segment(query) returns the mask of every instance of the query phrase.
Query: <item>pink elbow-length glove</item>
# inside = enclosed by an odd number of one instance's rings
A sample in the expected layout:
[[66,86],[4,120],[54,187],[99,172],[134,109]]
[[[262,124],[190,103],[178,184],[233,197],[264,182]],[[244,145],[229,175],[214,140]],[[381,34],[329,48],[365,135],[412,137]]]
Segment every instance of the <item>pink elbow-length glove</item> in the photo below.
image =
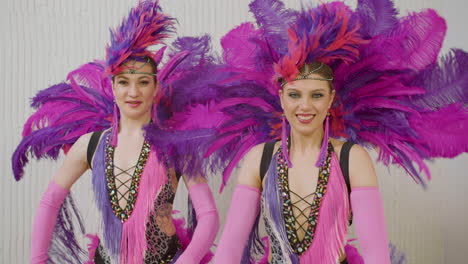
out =
[[214,259],[214,264],[239,264],[241,260],[244,249],[252,227],[259,212],[260,208],[260,192],[257,188],[245,185],[238,184],[233,193],[230,206],[222,235],[217,248]]
[[180,257],[176,261],[177,264],[199,264],[202,259],[213,244],[219,229],[219,218],[217,208],[210,188],[205,182],[191,186],[189,189],[189,194],[192,201],[192,204],[195,210],[197,219],[197,225],[190,243]]
[[59,210],[62,204],[69,192],[69,190],[62,187],[51,181],[38,206],[32,227],[31,244],[31,249],[30,262],[33,264],[40,264],[47,263],[48,259],[48,251],[52,238]]
[[390,264],[389,246],[389,242],[386,228],[383,204],[380,193],[377,187],[356,187],[352,189],[350,196],[353,213],[354,222],[357,236],[365,264]]

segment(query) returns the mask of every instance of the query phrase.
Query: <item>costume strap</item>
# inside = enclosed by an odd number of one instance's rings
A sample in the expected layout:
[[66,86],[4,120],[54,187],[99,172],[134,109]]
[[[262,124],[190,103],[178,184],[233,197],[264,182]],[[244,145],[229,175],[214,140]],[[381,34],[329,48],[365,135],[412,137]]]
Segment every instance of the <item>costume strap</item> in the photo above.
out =
[[351,192],[351,188],[349,174],[349,156],[350,150],[354,143],[348,141],[343,144],[343,145],[341,149],[340,156],[340,167],[342,171],[343,176],[346,183],[347,189],[349,194]]
[[271,162],[272,155],[274,150],[274,148],[276,141],[269,141],[271,142],[266,142],[264,145],[261,161],[260,166],[260,177],[262,183],[263,181],[263,179],[268,169]]
[[88,144],[87,153],[87,161],[90,168],[92,169],[92,159],[93,157],[99,141],[103,132],[103,130],[99,131],[96,131],[92,134]]
[[[349,156],[350,150],[354,143],[348,141],[343,144],[341,149],[339,163],[340,161],[340,167],[345,181],[347,186],[348,194],[351,192],[351,188],[349,174]],[[260,166],[260,177],[262,183],[263,179],[269,167],[274,149],[276,141],[265,142],[264,146]]]
[[[346,184],[349,199],[350,199],[351,189],[349,174],[349,156],[350,150],[354,143],[348,141],[343,144],[343,145],[340,152],[340,157],[339,161],[342,174]],[[349,224],[350,226],[353,222],[352,216],[349,220]]]

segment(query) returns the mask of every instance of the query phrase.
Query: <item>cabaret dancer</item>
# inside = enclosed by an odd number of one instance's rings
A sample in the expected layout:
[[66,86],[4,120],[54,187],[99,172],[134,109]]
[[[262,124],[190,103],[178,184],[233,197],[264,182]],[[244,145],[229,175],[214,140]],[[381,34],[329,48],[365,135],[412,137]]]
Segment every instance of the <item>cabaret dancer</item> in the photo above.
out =
[[[377,149],[381,163],[399,165],[418,183],[424,185],[431,175],[424,161],[439,157],[450,158],[468,151],[465,137],[468,117],[466,87],[468,57],[466,52],[455,49],[437,61],[446,29],[445,21],[432,9],[399,18],[392,2],[387,0],[360,0],[355,11],[341,2],[324,3],[316,7],[305,7],[299,11],[286,9],[282,2],[274,0],[256,0],[249,4],[258,24],[243,23],[222,38],[223,60],[217,67],[193,69],[201,74],[209,72],[209,77],[191,89],[203,89],[203,102],[191,105],[172,125],[199,137],[178,147],[180,155],[185,155],[192,172],[223,169],[223,188],[237,164],[243,158],[223,233],[216,251],[214,263],[361,263],[377,264],[390,262],[383,206],[372,161],[364,147]],[[356,249],[347,244],[347,230],[351,221],[355,226],[362,257],[356,254]],[[260,216],[264,220],[268,236],[261,240],[257,234]],[[201,159],[194,153],[200,153],[209,158]]]
[[[67,83],[58,84],[40,92],[33,100],[33,106],[39,109],[28,120],[24,127],[23,139],[13,157],[13,166],[16,179],[21,179],[29,152],[39,158],[48,157],[57,158],[61,149],[66,150],[65,160],[50,183],[39,204],[32,228],[31,263],[83,263],[87,258],[88,263],[207,263],[210,258],[209,250],[213,243],[219,226],[216,205],[205,179],[199,175],[192,177],[182,176],[189,192],[190,200],[196,215],[196,227],[192,230],[183,230],[179,220],[172,220],[172,207],[178,183],[181,176],[173,162],[169,159],[170,149],[163,144],[149,143],[143,127],[153,126],[152,136],[164,140],[164,118],[169,114],[159,102],[164,100],[166,94],[164,81],[169,79],[178,64],[188,63],[182,61],[190,58],[190,50],[186,49],[171,54],[169,61],[158,70],[165,47],[154,53],[149,47],[160,44],[174,32],[174,19],[163,13],[157,1],[142,1],[132,9],[120,27],[111,31],[111,42],[107,49],[106,61],[97,61],[86,64],[69,74]],[[76,237],[78,231],[85,232],[79,225],[74,227],[73,219],[69,219],[75,210],[73,200],[67,197],[72,186],[88,168],[92,170],[92,182],[96,202],[102,217],[100,234],[86,234],[91,240],[88,257],[84,255]]]

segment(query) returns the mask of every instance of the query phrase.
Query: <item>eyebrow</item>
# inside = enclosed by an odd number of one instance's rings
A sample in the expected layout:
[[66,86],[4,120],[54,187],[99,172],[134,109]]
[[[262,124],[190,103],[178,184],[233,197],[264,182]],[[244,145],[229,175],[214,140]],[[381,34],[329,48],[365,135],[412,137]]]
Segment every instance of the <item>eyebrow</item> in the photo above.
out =
[[[129,78],[128,78],[123,75],[118,75],[117,74],[116,79],[122,79],[129,80]],[[144,79],[148,79],[152,77],[148,76],[145,75],[143,76],[138,77],[138,80]]]
[[[312,92],[324,91],[327,89],[323,88],[316,88],[318,89],[314,89],[309,92]],[[300,92],[297,88],[293,87],[288,87],[287,86],[286,91],[292,90]]]

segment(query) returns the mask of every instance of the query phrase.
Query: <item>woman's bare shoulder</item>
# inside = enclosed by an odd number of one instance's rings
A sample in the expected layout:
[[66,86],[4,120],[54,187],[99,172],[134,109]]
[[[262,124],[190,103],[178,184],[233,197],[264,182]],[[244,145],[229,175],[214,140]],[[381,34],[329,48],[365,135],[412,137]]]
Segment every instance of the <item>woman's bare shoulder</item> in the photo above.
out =
[[262,156],[265,143],[261,143],[251,148],[248,152],[244,157],[240,163],[240,168],[238,176],[237,183],[247,185],[261,189],[260,172],[260,164]]
[[372,159],[369,154],[368,151],[361,146],[357,144],[352,146],[350,152],[349,161],[349,165],[351,186],[355,187],[378,186],[377,178]]
[[58,184],[65,188],[70,189],[76,180],[88,169],[87,156],[87,150],[90,138],[91,138],[92,132],[83,135],[75,142],[66,155],[65,159],[61,167],[59,168],[54,177],[54,181]]

